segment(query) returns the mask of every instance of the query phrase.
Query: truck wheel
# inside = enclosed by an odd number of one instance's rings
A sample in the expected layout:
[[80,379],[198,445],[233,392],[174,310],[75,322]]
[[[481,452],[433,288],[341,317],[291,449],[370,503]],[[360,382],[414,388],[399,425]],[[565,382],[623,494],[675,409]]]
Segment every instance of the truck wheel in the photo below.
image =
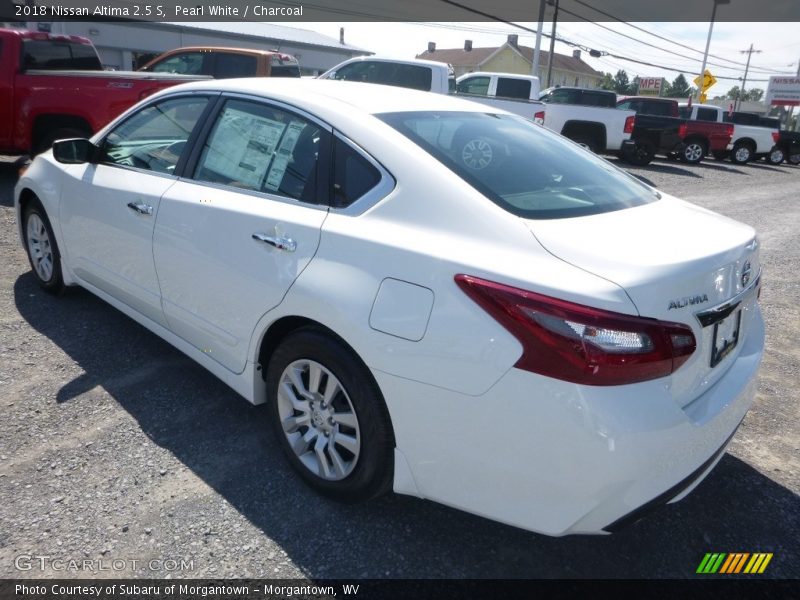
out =
[[394,440],[389,416],[381,393],[366,366],[343,342],[322,330],[309,327],[290,333],[281,343],[272,356],[267,371],[267,395],[274,428],[289,462],[304,480],[317,491],[336,500],[349,503],[368,500],[390,490],[393,478]]
[[695,164],[700,163],[707,153],[707,149],[704,143],[698,140],[693,140],[686,143],[680,154],[680,159],[687,164]]
[[800,163],[800,153],[796,153],[794,154],[790,154],[787,159],[790,164],[795,165],[799,165]]
[[85,138],[92,134],[86,130],[75,128],[60,128],[43,134],[34,147],[34,154],[38,155],[50,149],[55,141],[62,139],[77,138]]
[[769,154],[767,154],[765,158],[768,163],[772,165],[779,165],[785,160],[785,155],[783,149],[775,145],[771,150]]
[[63,292],[64,286],[60,258],[60,254],[53,231],[43,207],[37,198],[30,200],[23,213],[23,233],[25,246],[33,273],[38,283],[46,292],[57,295]]
[[571,138],[573,142],[582,147],[594,153],[598,153],[600,149],[597,140],[594,139],[588,136],[579,136],[581,135]]
[[651,145],[644,143],[643,144],[637,143],[632,150],[629,150],[625,155],[625,159],[631,164],[637,166],[646,166],[653,160],[655,153]]
[[732,162],[736,164],[745,164],[753,158],[754,150],[749,142],[737,142],[732,151],[730,157]]

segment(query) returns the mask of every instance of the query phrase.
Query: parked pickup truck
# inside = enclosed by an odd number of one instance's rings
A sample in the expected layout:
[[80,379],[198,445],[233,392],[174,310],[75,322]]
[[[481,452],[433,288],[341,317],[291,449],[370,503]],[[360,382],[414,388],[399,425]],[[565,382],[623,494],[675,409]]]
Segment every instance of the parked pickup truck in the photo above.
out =
[[[331,79],[381,84],[409,88],[443,94],[457,94],[457,86],[452,67],[440,62],[416,59],[406,60],[371,56],[349,59],[317,77],[321,79]],[[495,95],[465,93],[458,95],[470,100],[505,110],[542,124],[544,117],[544,105],[536,100],[502,97]],[[497,89],[497,78],[500,74],[494,73],[495,83],[488,88]],[[515,77],[509,73],[502,76]],[[523,78],[527,80],[538,78]]]
[[97,52],[88,39],[75,36],[61,36],[23,30],[0,29],[0,153],[12,154],[33,153],[47,149],[55,139],[74,137],[88,137],[133,104],[161,89],[199,78],[188,76],[129,72],[103,71]]
[[634,164],[648,164],[656,153],[678,158],[684,162],[694,164],[701,162],[707,154],[726,150],[733,134],[733,126],[729,124],[704,121],[693,121],[681,113],[678,102],[674,99],[650,97],[631,97],[618,100],[617,107],[636,111],[636,120],[633,136],[636,146],[632,154],[626,158]]
[[[757,118],[749,124],[744,123],[742,117],[735,117],[722,108],[706,104],[696,104],[690,107],[686,104],[680,105],[686,118],[696,121],[723,123],[732,123],[734,127],[732,138],[725,150],[712,151],[713,156],[719,160],[729,157],[731,161],[737,164],[744,164],[752,160],[768,155],[779,140],[780,135],[777,127],[762,127]],[[748,113],[733,113],[740,115]]]
[[168,51],[158,56],[139,69],[145,72],[196,75],[205,75],[218,79],[242,77],[301,77],[299,62],[294,56],[280,52],[239,48],[197,46],[199,47],[184,47]]
[[[800,164],[800,132],[784,130],[779,130],[779,137],[778,141],[769,154],[765,156],[765,160],[771,164],[776,165],[781,164],[784,160],[794,165]],[[759,123],[762,127],[766,127],[772,129],[780,129],[780,119],[764,117],[759,116]]]
[[586,147],[595,152],[607,152],[627,156],[632,152],[634,147],[631,137],[634,130],[635,112],[628,110],[619,110],[616,106],[616,93],[607,90],[570,87],[560,87],[545,89],[538,98],[546,103],[545,118],[545,126]]

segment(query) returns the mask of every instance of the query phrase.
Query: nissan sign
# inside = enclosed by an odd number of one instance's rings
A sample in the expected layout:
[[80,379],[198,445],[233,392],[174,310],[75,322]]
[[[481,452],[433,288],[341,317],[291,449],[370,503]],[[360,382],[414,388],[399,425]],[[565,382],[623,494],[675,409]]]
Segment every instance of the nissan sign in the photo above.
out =
[[800,77],[796,76],[771,76],[769,82],[766,94],[765,101],[768,106],[776,105],[789,106],[800,106]]

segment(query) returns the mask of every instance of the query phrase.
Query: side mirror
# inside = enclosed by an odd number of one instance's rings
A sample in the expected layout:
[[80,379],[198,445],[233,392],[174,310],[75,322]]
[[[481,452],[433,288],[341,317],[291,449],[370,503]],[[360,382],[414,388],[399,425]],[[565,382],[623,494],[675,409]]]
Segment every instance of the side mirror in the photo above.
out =
[[59,162],[65,164],[80,164],[96,162],[99,152],[99,148],[87,139],[73,138],[75,139],[67,139],[54,142],[52,147],[54,158]]

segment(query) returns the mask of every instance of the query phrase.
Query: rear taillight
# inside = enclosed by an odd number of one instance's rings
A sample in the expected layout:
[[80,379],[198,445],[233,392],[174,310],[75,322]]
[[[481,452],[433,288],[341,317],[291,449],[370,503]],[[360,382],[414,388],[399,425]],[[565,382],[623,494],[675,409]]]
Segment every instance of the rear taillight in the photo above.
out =
[[688,129],[688,125],[686,123],[682,123],[679,125],[678,134],[681,139],[682,139],[686,137]]
[[774,143],[778,143],[780,139],[780,133],[776,131],[772,132]]
[[629,384],[667,376],[680,367],[696,349],[696,340],[690,328],[685,325],[617,313],[585,306],[462,274],[455,277],[456,284],[472,299],[522,343],[523,352],[514,367],[573,383],[602,386]]
[[626,133],[632,133],[634,128],[635,122],[635,115],[632,115],[627,117],[625,123],[623,132]]
[[729,137],[733,137],[734,131],[734,127],[731,123],[726,126],[726,136]]
[[540,125],[544,125],[545,115],[545,111],[539,111],[534,114],[534,122]]

